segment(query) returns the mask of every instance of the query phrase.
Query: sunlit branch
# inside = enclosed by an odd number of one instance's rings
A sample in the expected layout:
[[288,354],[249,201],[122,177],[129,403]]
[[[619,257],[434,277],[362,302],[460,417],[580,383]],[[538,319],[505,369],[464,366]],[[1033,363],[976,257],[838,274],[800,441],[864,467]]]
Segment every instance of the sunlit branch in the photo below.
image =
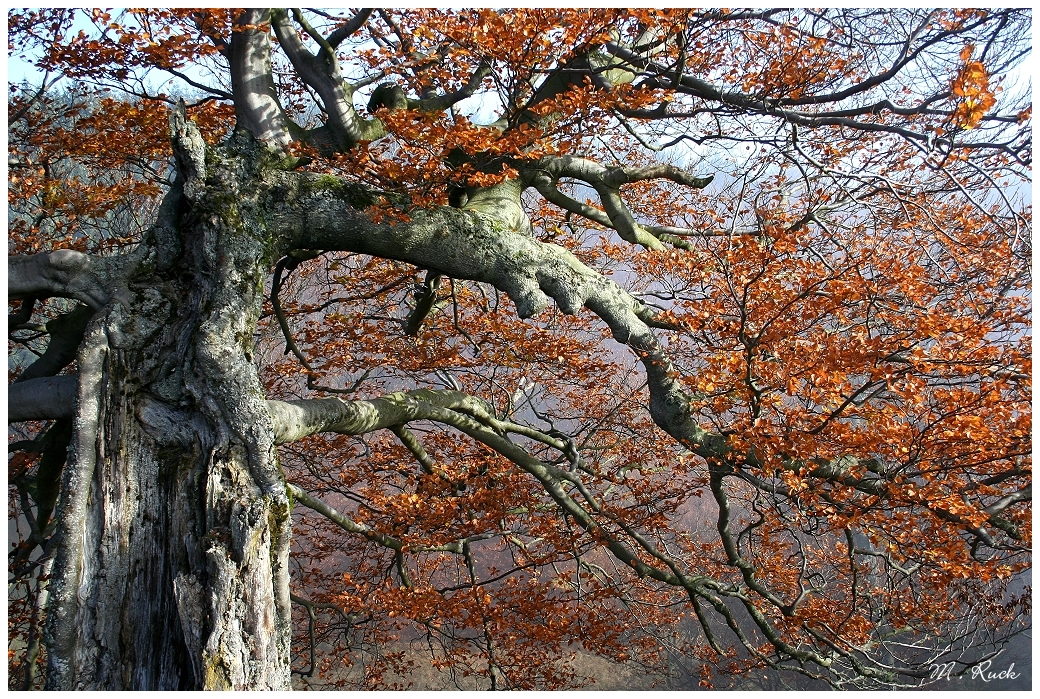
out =
[[[191,86],[210,94],[207,99],[233,100],[234,96],[233,94],[217,88],[196,81],[186,74],[181,71],[171,67],[167,67],[163,69]],[[196,100],[194,104],[200,104],[203,100]]]
[[[665,164],[640,168],[608,167],[588,159],[565,156],[541,159],[537,164],[532,184],[548,200],[560,207],[617,231],[622,238],[629,242],[658,250],[665,248],[660,241],[662,235],[682,236],[687,235],[698,235],[697,231],[637,223],[630,210],[621,198],[620,189],[625,184],[656,179],[665,179],[693,188],[702,189],[712,181],[712,176],[696,177],[676,167]],[[576,201],[559,191],[558,182],[561,177],[570,177],[586,183],[595,189],[604,208],[602,211]]]
[[1005,496],[983,510],[983,511],[992,516],[1000,513],[1015,504],[1022,502],[1031,501],[1031,485],[1020,490]]
[[285,113],[279,101],[271,67],[271,45],[268,31],[259,28],[271,19],[270,10],[246,9],[235,22],[240,29],[233,32],[228,50],[236,117],[239,127],[244,128],[259,140],[283,147],[291,142],[293,132],[298,130]]
[[[334,48],[304,21],[304,30],[312,32],[319,42],[319,54],[312,54],[307,50],[285,10],[274,10],[271,15],[272,25],[283,50],[289,58],[301,79],[318,93],[328,119],[324,127],[309,134],[307,138],[326,147],[345,152],[356,145],[362,139],[372,140],[383,134],[382,122],[364,120],[357,113],[353,105],[353,88],[344,80]],[[294,11],[297,21],[301,21],[303,17]]]

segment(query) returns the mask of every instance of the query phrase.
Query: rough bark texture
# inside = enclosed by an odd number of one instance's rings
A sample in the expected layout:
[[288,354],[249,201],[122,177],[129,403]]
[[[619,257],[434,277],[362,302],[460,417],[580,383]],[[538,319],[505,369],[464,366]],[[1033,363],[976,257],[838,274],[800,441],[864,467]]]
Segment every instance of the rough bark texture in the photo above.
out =
[[[258,147],[250,140],[232,143],[225,151],[202,152],[200,139],[181,138],[179,160],[188,179],[143,249],[149,251],[116,288],[109,303],[89,325],[79,358],[79,400],[71,458],[62,484],[60,544],[52,588],[53,604],[48,626],[49,668],[47,682],[50,689],[283,689],[289,686],[290,617],[288,584],[289,502],[274,450],[273,430],[250,354],[272,248],[250,202]],[[193,128],[181,122],[172,131],[190,136]]]

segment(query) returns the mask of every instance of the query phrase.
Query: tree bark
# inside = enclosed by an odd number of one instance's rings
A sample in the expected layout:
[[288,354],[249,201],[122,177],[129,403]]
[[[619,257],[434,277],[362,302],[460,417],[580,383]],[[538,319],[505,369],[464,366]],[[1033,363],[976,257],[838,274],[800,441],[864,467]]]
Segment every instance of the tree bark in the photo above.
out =
[[[178,154],[184,181],[164,210],[164,215],[124,276],[107,278],[109,300],[89,324],[78,356],[79,376],[73,441],[62,482],[58,539],[47,631],[48,689],[286,689],[290,686],[289,645],[291,636],[288,580],[289,500],[274,448],[274,433],[252,358],[252,344],[273,248],[257,215],[256,161],[265,151],[250,139],[240,139],[219,150],[200,154],[197,131],[181,122]],[[183,168],[185,152],[195,161]]]

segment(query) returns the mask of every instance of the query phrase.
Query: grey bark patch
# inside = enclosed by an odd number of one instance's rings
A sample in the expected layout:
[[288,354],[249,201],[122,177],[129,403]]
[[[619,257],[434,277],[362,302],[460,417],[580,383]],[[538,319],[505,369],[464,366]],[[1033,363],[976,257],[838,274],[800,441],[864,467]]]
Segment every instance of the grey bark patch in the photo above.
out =
[[181,574],[174,579],[173,586],[181,627],[192,664],[196,686],[203,686],[202,650],[205,625],[207,620],[207,602],[203,588],[193,574]]

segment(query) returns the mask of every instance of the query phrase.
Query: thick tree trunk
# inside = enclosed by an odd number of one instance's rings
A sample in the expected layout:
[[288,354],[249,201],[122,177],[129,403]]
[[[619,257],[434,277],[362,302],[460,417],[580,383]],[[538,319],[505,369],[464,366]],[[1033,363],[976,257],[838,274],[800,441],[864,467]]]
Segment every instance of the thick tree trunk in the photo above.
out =
[[274,449],[274,433],[250,352],[273,248],[256,216],[254,158],[233,148],[209,153],[182,122],[178,158],[185,181],[183,194],[173,195],[144,249],[148,254],[90,323],[80,352],[78,402],[72,446],[62,485],[58,554],[55,561],[47,635],[49,666],[47,684],[51,689],[283,689],[289,686],[290,617],[288,579],[289,501]]

